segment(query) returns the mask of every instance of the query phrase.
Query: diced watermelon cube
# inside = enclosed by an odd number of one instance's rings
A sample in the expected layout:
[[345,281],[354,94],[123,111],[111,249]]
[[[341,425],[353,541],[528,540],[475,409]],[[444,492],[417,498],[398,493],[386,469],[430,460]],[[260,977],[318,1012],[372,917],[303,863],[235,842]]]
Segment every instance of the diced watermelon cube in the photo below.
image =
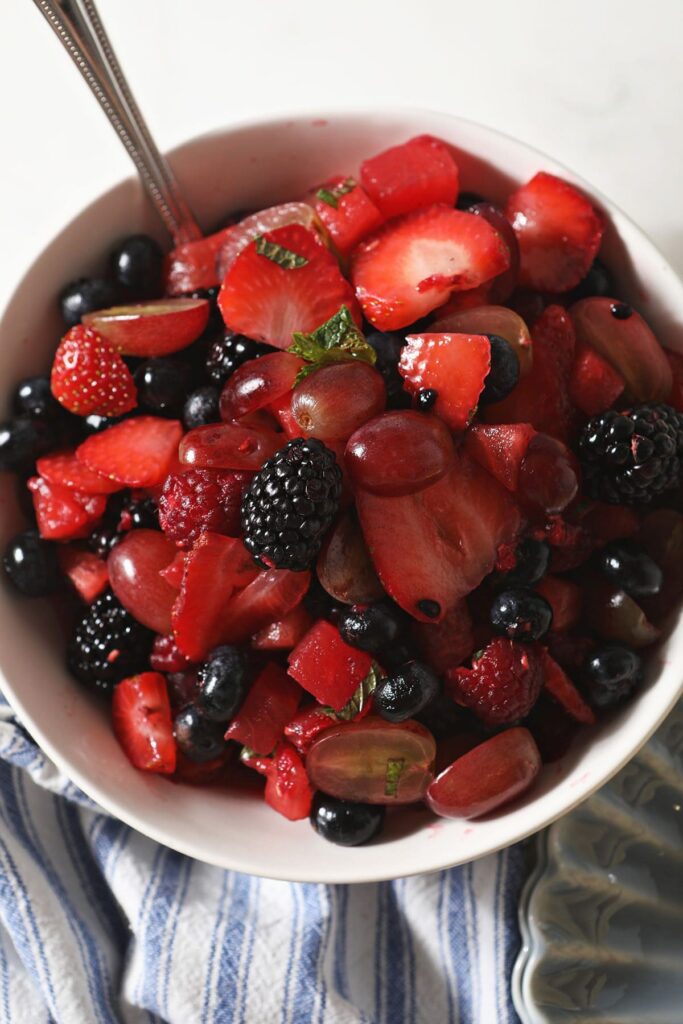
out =
[[278,744],[268,768],[266,779],[265,797],[266,803],[289,820],[299,820],[307,818],[311,808],[313,793],[304,764],[295,749],[287,743]]
[[107,563],[90,550],[74,545],[65,545],[58,548],[58,560],[63,573],[67,576],[83,601],[90,604],[101,594],[107,585],[109,579]]
[[260,674],[251,687],[243,704],[229,725],[225,735],[227,740],[235,740],[259,754],[270,754],[283,736],[285,726],[291,721],[298,707],[302,695],[300,687],[291,679],[283,668],[275,663],[270,663]]
[[337,629],[325,620],[319,620],[308,632],[289,656],[289,674],[322,704],[330,706],[336,711],[341,710],[370,671],[373,659],[368,653],[349,646],[342,639]]
[[458,194],[459,182],[458,168],[447,146],[439,140],[429,135],[420,135],[403,144],[390,148],[362,163],[360,171],[361,184],[372,200],[387,219],[436,203],[454,204]]

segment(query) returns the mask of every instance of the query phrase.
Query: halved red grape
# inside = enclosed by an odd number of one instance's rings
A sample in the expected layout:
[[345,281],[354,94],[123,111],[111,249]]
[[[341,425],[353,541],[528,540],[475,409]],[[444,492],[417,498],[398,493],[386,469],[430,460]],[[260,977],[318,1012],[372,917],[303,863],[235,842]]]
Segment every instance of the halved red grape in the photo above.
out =
[[526,375],[531,368],[533,360],[533,349],[530,331],[522,317],[512,310],[504,306],[487,304],[450,313],[438,319],[432,327],[433,332],[451,332],[471,334],[497,334],[508,342],[518,356],[521,376]]
[[639,402],[667,400],[672,390],[673,379],[670,365],[659,342],[645,320],[632,308],[616,300],[605,297],[592,297],[580,301],[571,307],[570,312],[575,327],[578,343],[595,348],[624,378],[628,397]]
[[533,737],[527,729],[518,727],[503,731],[461,756],[435,779],[429,787],[426,797],[428,805],[435,813],[445,817],[460,818],[475,818],[487,813],[508,802],[529,788],[541,768],[541,757]]
[[326,440],[347,440],[355,430],[384,409],[386,402],[386,388],[381,374],[367,363],[355,361],[320,368],[308,376],[295,388],[291,403],[291,412],[304,434]]
[[83,322],[97,330],[111,345],[123,354],[137,356],[160,356],[175,352],[185,347],[197,339],[207,325],[209,314],[209,305],[207,299],[166,298],[143,303],[114,307],[85,314]]
[[178,592],[159,573],[175,559],[176,546],[158,530],[136,529],[130,531],[123,541],[114,547],[108,558],[107,564],[111,587],[121,603],[138,621],[162,635],[171,633],[171,611]]
[[520,259],[519,245],[516,234],[510,222],[502,210],[494,204],[489,202],[482,202],[469,207],[469,212],[482,217],[495,229],[502,238],[510,254],[510,264],[508,269],[487,284],[490,301],[497,303],[507,302],[515,287],[518,279]]
[[282,436],[273,431],[248,429],[239,424],[230,424],[226,423],[199,427],[187,433],[180,443],[179,454],[181,462],[185,465],[201,468],[218,468],[244,470],[259,470],[265,461],[282,446]]
[[311,205],[301,202],[290,202],[262,210],[248,216],[225,232],[222,238],[216,254],[216,265],[217,279],[221,282],[237,257],[250,242],[264,233],[292,224],[298,224],[322,234],[323,230],[316,213]]
[[651,623],[638,603],[624,591],[605,580],[597,579],[590,581],[590,585],[584,588],[584,615],[587,621],[599,636],[635,648],[645,647],[655,642],[661,634],[661,630]]
[[325,730],[311,746],[306,761],[307,770],[313,786],[333,796],[343,799],[376,804],[402,804],[417,801],[424,795],[432,779],[436,748],[434,738],[424,726],[411,720],[398,724],[390,723],[378,717],[369,716],[360,722],[347,724]]
[[524,509],[530,513],[557,514],[567,507],[576,496],[579,489],[578,470],[575,458],[567,447],[560,441],[547,435],[539,433],[531,439],[520,467],[517,486],[517,496]]
[[326,591],[337,600],[350,604],[366,604],[380,599],[385,593],[374,568],[361,531],[355,512],[349,509],[339,520],[326,541],[317,562],[317,572],[319,580]]
[[389,411],[364,424],[349,438],[345,453],[345,463],[354,484],[372,493],[394,496],[416,492],[434,483],[447,473],[454,459],[454,448],[451,435],[444,422],[437,417],[409,410]]
[[305,362],[292,354],[285,352],[275,352],[253,360],[247,361],[232,374],[224,386],[220,399],[220,413],[223,420],[229,422],[263,409],[279,399],[293,388],[296,377]]

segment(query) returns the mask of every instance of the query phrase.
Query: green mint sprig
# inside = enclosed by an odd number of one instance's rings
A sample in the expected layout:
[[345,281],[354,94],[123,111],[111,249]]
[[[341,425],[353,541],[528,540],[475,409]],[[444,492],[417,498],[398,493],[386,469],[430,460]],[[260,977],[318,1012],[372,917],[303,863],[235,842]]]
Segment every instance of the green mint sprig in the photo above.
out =
[[341,306],[338,312],[327,321],[310,333],[297,332],[293,333],[293,342],[288,351],[298,356],[308,364],[300,370],[295,381],[295,386],[316,370],[332,364],[359,360],[374,366],[377,354],[356,325],[347,306]]

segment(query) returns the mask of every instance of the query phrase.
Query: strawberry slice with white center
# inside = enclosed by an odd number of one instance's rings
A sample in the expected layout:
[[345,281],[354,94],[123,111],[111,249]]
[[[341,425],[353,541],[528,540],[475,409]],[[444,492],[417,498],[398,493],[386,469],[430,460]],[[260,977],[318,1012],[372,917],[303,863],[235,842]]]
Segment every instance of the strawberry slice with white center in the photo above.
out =
[[47,454],[37,460],[36,467],[39,475],[51,483],[90,494],[110,494],[122,489],[124,485],[90,469],[77,457],[75,451],[61,451]]
[[95,472],[121,484],[131,487],[152,487],[163,482],[174,465],[183,431],[180,421],[150,416],[141,416],[125,420],[87,438],[77,449],[77,458],[87,467]]
[[334,257],[321,243],[313,232],[296,223],[265,233],[245,248],[235,260],[225,277],[218,301],[226,326],[232,331],[285,350],[291,345],[293,332],[312,332],[346,305],[360,326],[361,318],[352,289],[341,273]]
[[357,297],[368,320],[380,330],[397,330],[410,324],[445,303],[452,292],[472,289],[508,269],[510,262],[509,250],[496,230],[482,217],[437,204],[396,219],[362,242],[353,253],[351,274]]
[[121,681],[115,688],[112,701],[112,720],[113,730],[126,755],[134,767],[142,770],[165,774],[174,773],[176,766],[176,750],[167,685],[164,676],[156,672],[146,672]]
[[436,334],[408,335],[401,353],[398,370],[405,382],[405,388],[411,394],[416,394],[423,389],[434,389],[438,392],[433,411],[455,431],[463,430],[473,419],[491,364],[491,346],[488,338],[484,335],[441,333]]

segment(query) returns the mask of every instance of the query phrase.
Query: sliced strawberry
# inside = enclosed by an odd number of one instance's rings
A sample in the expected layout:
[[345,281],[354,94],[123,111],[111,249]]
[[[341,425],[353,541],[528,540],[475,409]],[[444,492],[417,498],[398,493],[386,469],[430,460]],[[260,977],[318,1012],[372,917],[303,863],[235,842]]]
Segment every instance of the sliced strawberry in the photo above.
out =
[[464,599],[448,612],[441,622],[437,623],[418,622],[413,625],[412,633],[421,656],[438,674],[459,665],[475,651],[475,642],[472,619]]
[[537,430],[566,441],[572,437],[576,415],[568,394],[569,376],[573,360],[575,340],[571,319],[562,306],[554,305],[547,307],[536,322],[532,331],[533,345],[533,364],[529,373],[521,379],[510,395],[503,400],[488,406],[482,412],[482,418],[491,423],[529,423]]
[[580,587],[572,581],[559,577],[547,575],[537,584],[535,589],[548,601],[552,608],[553,614],[552,627],[555,632],[572,629],[578,622],[581,616],[582,602],[582,592]]
[[[156,671],[185,675],[187,670],[191,667],[190,659],[178,648],[173,635],[159,635],[155,637],[150,659],[150,667]],[[196,676],[187,688],[192,690],[192,698],[198,688]],[[181,704],[191,703],[191,697],[187,700],[181,699]],[[174,703],[172,692],[170,696],[173,705]]]
[[372,656],[366,652],[350,646],[343,641],[337,629],[325,620],[319,620],[302,639],[289,656],[289,674],[322,704],[327,705],[338,711],[342,709],[369,673],[372,666]]
[[596,720],[594,712],[586,702],[563,670],[544,648],[542,654],[542,661],[544,676],[544,688],[563,709],[573,718],[580,723],[590,725],[595,724]]
[[336,177],[326,182],[316,193],[314,207],[322,223],[326,227],[335,246],[340,253],[346,254],[365,237],[380,226],[384,220],[383,215],[361,186],[343,177]]
[[210,310],[208,300],[203,298],[166,298],[100,310],[84,315],[83,322],[97,331],[119,352],[126,355],[147,357],[168,355],[186,347],[198,338],[207,326]]
[[263,650],[291,650],[311,627],[312,621],[311,617],[302,604],[295,608],[282,619],[271,623],[261,629],[252,637],[251,645],[254,649]]
[[170,472],[183,432],[180,421],[150,416],[141,416],[125,420],[87,438],[78,448],[76,453],[79,460],[90,469],[112,480],[130,487],[150,487],[162,483]]
[[284,668],[275,663],[269,663],[253,683],[241,707],[228,726],[225,738],[239,742],[259,754],[270,754],[283,736],[285,727],[295,714],[302,696],[301,688],[287,674]]
[[513,541],[519,528],[520,516],[516,505],[506,490],[464,453],[459,453],[451,471],[436,483],[420,492],[400,497],[386,497],[358,491],[357,498],[359,517],[367,545],[381,581],[387,591],[402,608],[422,622],[439,621],[494,568],[498,546]]
[[52,483],[39,477],[29,479],[27,486],[31,492],[39,532],[42,538],[53,540],[69,540],[86,537],[105,512],[106,498],[101,495],[90,495]]
[[172,611],[173,633],[178,646],[189,658],[199,661],[213,648],[224,640],[222,627],[226,607],[236,589],[246,586],[259,573],[251,557],[240,540],[206,532],[201,534],[193,549],[185,555],[185,567],[181,587]]
[[101,594],[106,587],[109,579],[106,562],[100,558],[92,551],[75,545],[65,545],[58,548],[58,555],[59,563],[63,573],[67,576],[81,598],[86,603],[90,604]]
[[313,793],[304,764],[295,749],[287,743],[278,744],[268,768],[266,779],[265,798],[266,803],[289,820],[295,821],[307,818],[310,814]]
[[511,195],[506,206],[506,213],[517,235],[521,259],[519,280],[521,285],[542,291],[563,292],[575,287],[587,273],[599,249],[604,229],[604,220],[586,197],[577,189],[564,180],[545,172],[539,172],[526,184]]
[[407,336],[400,356],[399,371],[405,382],[405,389],[413,395],[425,388],[434,389],[438,392],[434,410],[453,430],[462,430],[468,425],[475,414],[480,396],[491,365],[491,346],[488,338],[484,335],[446,333],[442,334],[416,334]]
[[487,221],[480,217],[441,204],[405,215],[388,224],[358,246],[352,257],[352,278],[358,299],[368,320],[380,330],[396,330],[408,325],[445,303],[452,292],[474,288],[506,270],[510,260],[509,252],[501,237]]
[[221,230],[198,240],[189,242],[176,247],[166,256],[164,272],[166,293],[173,296],[185,294],[214,287],[220,283],[216,263],[218,253],[225,242],[230,236],[233,226],[229,226]]
[[360,171],[361,184],[385,217],[389,218],[437,203],[443,203],[453,207],[458,194],[459,182],[458,168],[447,146],[438,139],[428,135],[421,135],[410,140],[406,143],[388,149],[362,163]]
[[360,325],[360,315],[352,290],[340,271],[336,260],[311,231],[295,224],[265,233],[261,239],[306,260],[305,264],[289,268],[280,265],[267,255],[258,252],[259,240],[249,244],[240,254],[229,269],[220,292],[218,303],[226,325],[231,330],[282,349],[289,348],[294,332],[310,332],[328,320],[345,304]]
[[124,485],[90,469],[77,457],[75,451],[52,452],[38,459],[36,465],[39,475],[52,483],[90,494],[110,494],[122,489]]
[[185,569],[186,555],[186,551],[178,551],[173,560],[169,565],[162,569],[159,573],[168,584],[176,589],[180,589]]
[[104,416],[117,416],[132,410],[137,405],[137,393],[132,374],[119,354],[97,331],[79,324],[65,334],[56,350],[51,371],[51,387],[54,397],[70,412],[82,416],[93,414]]
[[114,732],[126,755],[135,768],[163,774],[172,774],[176,767],[176,750],[168,691],[164,677],[156,672],[147,672],[122,680],[115,688],[112,701],[112,722]]
[[537,432],[527,423],[487,425],[475,424],[465,433],[465,451],[510,491],[516,492],[520,468],[530,442]]
[[683,412],[683,355],[677,352],[665,350],[665,354],[670,366],[672,375],[673,383],[672,390],[667,400],[678,411]]
[[270,622],[284,617],[302,601],[310,583],[310,572],[294,572],[282,569],[261,572],[242,590],[233,597],[224,609],[221,624],[221,643],[244,643],[255,633]]
[[[316,704],[306,707],[297,713],[295,717],[287,724],[284,730],[284,736],[300,753],[306,754],[314,740],[322,731],[339,722],[320,706]],[[364,707],[369,709],[370,701]]]
[[589,346],[582,346],[577,353],[569,381],[569,394],[572,401],[586,416],[591,417],[611,407],[622,393],[625,387],[624,379],[602,356]]

